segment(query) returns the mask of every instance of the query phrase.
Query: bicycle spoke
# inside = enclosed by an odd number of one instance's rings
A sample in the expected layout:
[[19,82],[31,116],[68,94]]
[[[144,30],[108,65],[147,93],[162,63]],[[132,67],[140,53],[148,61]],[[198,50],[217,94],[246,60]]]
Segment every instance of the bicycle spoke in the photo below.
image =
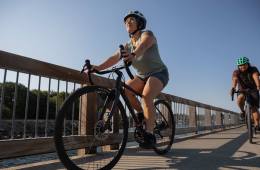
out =
[[154,131],[154,135],[156,136],[156,144],[154,149],[156,153],[160,154],[164,154],[168,152],[171,148],[173,141],[175,133],[175,123],[171,108],[168,103],[163,100],[159,100],[155,102],[156,114],[156,119]]

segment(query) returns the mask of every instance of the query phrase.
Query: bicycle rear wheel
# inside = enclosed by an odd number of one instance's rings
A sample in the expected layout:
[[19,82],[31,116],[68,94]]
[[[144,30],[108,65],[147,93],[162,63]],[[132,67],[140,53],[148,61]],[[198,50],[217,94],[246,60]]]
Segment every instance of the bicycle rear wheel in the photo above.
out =
[[250,106],[247,104],[246,109],[246,118],[247,126],[248,134],[249,142],[252,143],[254,142],[252,142],[253,134],[253,128],[251,114],[252,112],[250,111],[252,111]]
[[156,143],[154,149],[154,151],[158,154],[164,154],[168,152],[170,150],[173,143],[174,138],[175,134],[175,122],[172,110],[170,105],[164,100],[158,100],[154,102],[154,105],[156,109],[156,124],[154,130],[154,134],[156,138]]
[[[59,111],[56,119],[54,140],[58,155],[61,161],[67,169],[109,169],[113,168],[120,158],[126,145],[128,134],[128,121],[126,117],[125,111],[119,100],[116,111],[110,120],[108,116],[110,112],[112,103],[114,100],[114,96],[110,95],[110,90],[97,86],[89,86],[78,89],[67,98]],[[77,125],[79,126],[78,132],[73,133],[67,124],[71,119],[73,115],[77,115],[78,113],[79,117],[87,123]],[[88,102],[95,100],[97,102],[97,106],[92,105]]]

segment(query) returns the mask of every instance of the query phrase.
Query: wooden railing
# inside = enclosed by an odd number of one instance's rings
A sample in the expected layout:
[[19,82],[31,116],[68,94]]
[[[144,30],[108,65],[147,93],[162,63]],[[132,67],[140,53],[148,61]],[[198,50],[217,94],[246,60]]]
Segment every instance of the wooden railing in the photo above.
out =
[[[50,88],[52,80],[57,81],[56,93],[58,94],[62,92],[60,88],[60,82],[64,82],[66,86],[65,91],[65,96],[62,100],[66,98],[70,92],[68,90],[68,84],[71,83],[75,86],[71,91],[72,91],[84,84],[88,84],[87,76],[79,74],[79,71],[44,62],[32,59],[2,51],[0,51],[0,77],[4,81],[0,81],[1,85],[0,118],[0,159],[12,158],[20,156],[55,152],[52,135],[53,135],[54,120],[50,118],[50,111],[49,107],[51,90]],[[177,127],[176,134],[193,133],[197,133],[201,131],[227,127],[237,125],[239,124],[239,118],[238,114],[232,111],[206,104],[179,97],[169,94],[162,93],[157,97],[165,99],[172,105]],[[12,116],[8,120],[4,118],[5,116],[3,110],[5,103],[5,87],[7,74],[11,71],[16,73],[15,86],[13,94]],[[82,138],[80,134],[84,133],[86,125],[86,117],[84,121],[81,114],[68,121],[69,121],[69,126],[71,126],[72,136],[68,136],[68,142],[75,146],[75,140],[80,146],[88,138]],[[28,75],[28,80],[25,86],[27,86],[27,94],[24,99],[26,102],[25,110],[22,119],[16,119],[17,115],[22,113],[17,113],[16,110],[17,99],[19,96],[18,84],[19,84],[20,73]],[[30,76],[34,76],[38,77],[38,92],[34,119],[28,117],[28,108],[30,104]],[[47,78],[48,82],[46,111],[45,118],[40,118],[39,112],[40,106],[39,106],[41,86],[43,78]],[[114,81],[103,77],[93,76],[93,80],[96,85],[101,85],[110,88],[114,86]],[[58,101],[58,96],[57,98],[55,108],[56,115],[62,101]],[[129,116],[129,120],[130,130],[133,126],[133,122],[131,116]],[[33,126],[34,131],[30,132],[26,131],[29,126]],[[93,99],[89,105],[98,105]],[[133,140],[131,132],[129,136],[129,141]],[[40,131],[39,128],[43,128],[44,132]]]

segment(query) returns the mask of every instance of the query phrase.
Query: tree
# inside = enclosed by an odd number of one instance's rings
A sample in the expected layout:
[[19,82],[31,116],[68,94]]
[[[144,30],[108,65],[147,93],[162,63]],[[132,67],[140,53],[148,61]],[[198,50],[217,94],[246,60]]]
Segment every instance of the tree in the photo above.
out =
[[[29,90],[28,110],[27,115],[27,119],[34,119],[36,118],[37,110],[37,100],[39,96],[39,119],[44,119],[46,118],[47,110],[47,106],[48,92],[46,91],[39,91],[35,89],[30,91]],[[3,112],[3,119],[10,119],[12,118],[13,110],[14,99],[15,87],[15,83],[11,82],[6,82],[4,86],[4,100],[2,114]],[[28,88],[21,84],[18,84],[17,87],[16,108],[15,115],[15,119],[24,119],[25,117],[25,112],[27,92]],[[55,119],[56,115],[56,107],[60,108],[65,99],[65,97],[69,95],[64,92],[59,93],[51,91],[49,95],[49,102],[48,100],[49,108],[49,112],[48,119]],[[76,110],[78,110],[78,102],[74,105],[76,106]],[[2,88],[2,84],[0,82],[0,88]],[[75,113],[77,118],[78,113]]]

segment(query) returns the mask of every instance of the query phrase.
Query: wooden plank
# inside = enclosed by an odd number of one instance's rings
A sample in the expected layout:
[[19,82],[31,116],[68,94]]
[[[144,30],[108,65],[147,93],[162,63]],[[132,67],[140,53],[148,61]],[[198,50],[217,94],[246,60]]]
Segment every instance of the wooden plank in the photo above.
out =
[[[38,138],[26,139],[4,140],[0,141],[0,159],[11,158],[28,155],[47,153],[53,152],[57,151],[55,149],[54,142],[52,137],[48,137],[44,138]],[[93,136],[73,136],[65,137],[64,140],[65,148],[68,149],[75,149],[91,147],[96,146],[102,146],[107,145],[118,144],[119,143],[122,136],[117,134],[113,134],[109,135],[105,142],[101,141],[100,141],[95,142],[95,145],[91,144],[93,143]]]
[[175,134],[178,135],[183,134],[196,132],[197,130],[197,128],[195,127],[191,127],[189,128],[177,128]]
[[203,108],[216,111],[225,112],[233,114],[239,114],[237,113],[232,111],[217,107],[210,105],[195,101],[191,100],[176,96],[170,94],[162,93],[156,98],[161,99],[163,99],[169,101],[185,104],[190,106],[194,106]]
[[18,157],[18,156],[31,155],[41,153],[46,153],[55,151],[54,145],[53,142],[53,138],[49,138],[51,137],[47,138],[41,138],[23,139],[5,140],[1,140],[0,143],[0,159]]

